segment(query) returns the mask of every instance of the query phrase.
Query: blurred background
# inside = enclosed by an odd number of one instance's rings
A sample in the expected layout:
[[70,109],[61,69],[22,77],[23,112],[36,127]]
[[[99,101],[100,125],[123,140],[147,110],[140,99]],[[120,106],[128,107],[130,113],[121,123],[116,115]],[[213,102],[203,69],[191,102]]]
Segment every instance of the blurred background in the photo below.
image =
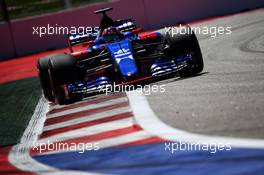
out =
[[67,35],[46,35],[42,37],[33,34],[33,28],[51,25],[49,26],[76,27],[82,26],[87,27],[95,27],[99,25],[100,15],[94,15],[93,11],[101,8],[112,7],[115,9],[108,14],[115,19],[131,18],[135,20],[137,25],[145,30],[153,30],[168,26],[172,26],[181,23],[188,23],[194,21],[246,11],[252,9],[264,7],[264,0],[223,0],[219,1],[205,0],[133,0],[29,0],[25,1],[19,0],[0,0],[0,36],[1,40],[0,55],[0,60],[4,60],[41,52],[53,50],[67,47]]
[[[63,10],[90,4],[96,4],[110,1],[112,0],[29,0],[25,1],[17,0],[1,0],[2,2],[1,4],[2,8],[0,9],[6,8],[8,14],[7,14],[11,20],[16,19],[29,17],[33,16],[42,15],[47,13],[56,12]],[[0,21],[3,21],[5,18],[3,11],[0,15]]]

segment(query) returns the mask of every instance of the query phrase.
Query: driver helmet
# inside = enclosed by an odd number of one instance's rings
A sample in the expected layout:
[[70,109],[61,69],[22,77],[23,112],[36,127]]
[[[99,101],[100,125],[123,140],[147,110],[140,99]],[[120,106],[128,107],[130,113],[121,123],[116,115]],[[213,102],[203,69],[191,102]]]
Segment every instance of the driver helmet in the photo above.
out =
[[115,27],[109,27],[105,29],[104,29],[102,33],[102,36],[107,40],[111,40],[109,41],[116,40],[117,40],[121,38],[121,36],[123,36],[120,30]]

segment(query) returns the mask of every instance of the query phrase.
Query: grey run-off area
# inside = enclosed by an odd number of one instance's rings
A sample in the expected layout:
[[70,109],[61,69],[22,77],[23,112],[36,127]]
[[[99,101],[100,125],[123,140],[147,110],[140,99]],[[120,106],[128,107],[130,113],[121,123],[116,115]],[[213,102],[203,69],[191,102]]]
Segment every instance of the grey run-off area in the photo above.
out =
[[166,93],[153,93],[147,97],[151,107],[158,117],[167,124],[176,128],[191,132],[209,135],[250,138],[264,138],[264,9],[236,15],[210,21],[194,25],[199,27],[208,26],[232,26],[232,35],[221,35],[214,38],[203,35],[198,36],[204,59],[205,66],[203,73],[198,76],[184,79],[174,78],[156,83],[157,84],[166,84]]

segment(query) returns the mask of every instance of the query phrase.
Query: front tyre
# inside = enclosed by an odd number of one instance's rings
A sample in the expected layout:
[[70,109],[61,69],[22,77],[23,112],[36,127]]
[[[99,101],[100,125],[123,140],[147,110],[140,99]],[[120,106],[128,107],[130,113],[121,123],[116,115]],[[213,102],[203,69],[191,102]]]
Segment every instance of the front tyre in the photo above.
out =
[[187,33],[183,34],[177,34],[173,36],[166,36],[166,40],[170,48],[170,51],[173,52],[173,55],[178,55],[191,54],[192,58],[191,59],[187,61],[187,67],[186,67],[179,71],[180,78],[181,77],[185,77],[192,76],[201,72],[202,72],[204,66],[203,59],[199,43],[195,34],[191,29],[189,26],[185,26],[186,28]]
[[67,93],[67,86],[66,84],[75,80],[78,78],[78,69],[76,59],[71,55],[62,55],[50,59],[49,62],[49,76],[53,94],[57,103],[61,105],[65,104],[69,101],[71,100]]
[[54,101],[54,97],[52,93],[52,90],[49,78],[49,71],[48,73],[49,65],[49,60],[51,57],[55,57],[59,55],[65,55],[64,53],[61,53],[57,54],[49,55],[45,57],[43,57],[38,59],[37,64],[38,72],[40,83],[43,93],[44,97],[49,101],[53,102]]

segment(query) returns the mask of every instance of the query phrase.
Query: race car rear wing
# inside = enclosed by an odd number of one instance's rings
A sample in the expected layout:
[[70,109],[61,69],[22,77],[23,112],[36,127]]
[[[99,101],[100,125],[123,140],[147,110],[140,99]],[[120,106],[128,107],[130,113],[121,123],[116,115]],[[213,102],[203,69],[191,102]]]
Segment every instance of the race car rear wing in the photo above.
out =
[[70,51],[73,52],[73,46],[76,45],[87,42],[92,41],[96,39],[96,34],[92,33],[86,34],[88,33],[78,33],[74,34],[70,33],[68,35],[68,43]]
[[83,33],[71,34],[72,33],[68,34],[69,43],[71,46],[82,43],[88,41],[94,40],[96,37],[96,35],[94,34],[87,34]]
[[137,28],[136,27],[136,26],[133,20],[131,19],[123,19],[121,20],[116,20],[113,25],[113,26],[118,28],[120,31],[124,32],[131,31]]

